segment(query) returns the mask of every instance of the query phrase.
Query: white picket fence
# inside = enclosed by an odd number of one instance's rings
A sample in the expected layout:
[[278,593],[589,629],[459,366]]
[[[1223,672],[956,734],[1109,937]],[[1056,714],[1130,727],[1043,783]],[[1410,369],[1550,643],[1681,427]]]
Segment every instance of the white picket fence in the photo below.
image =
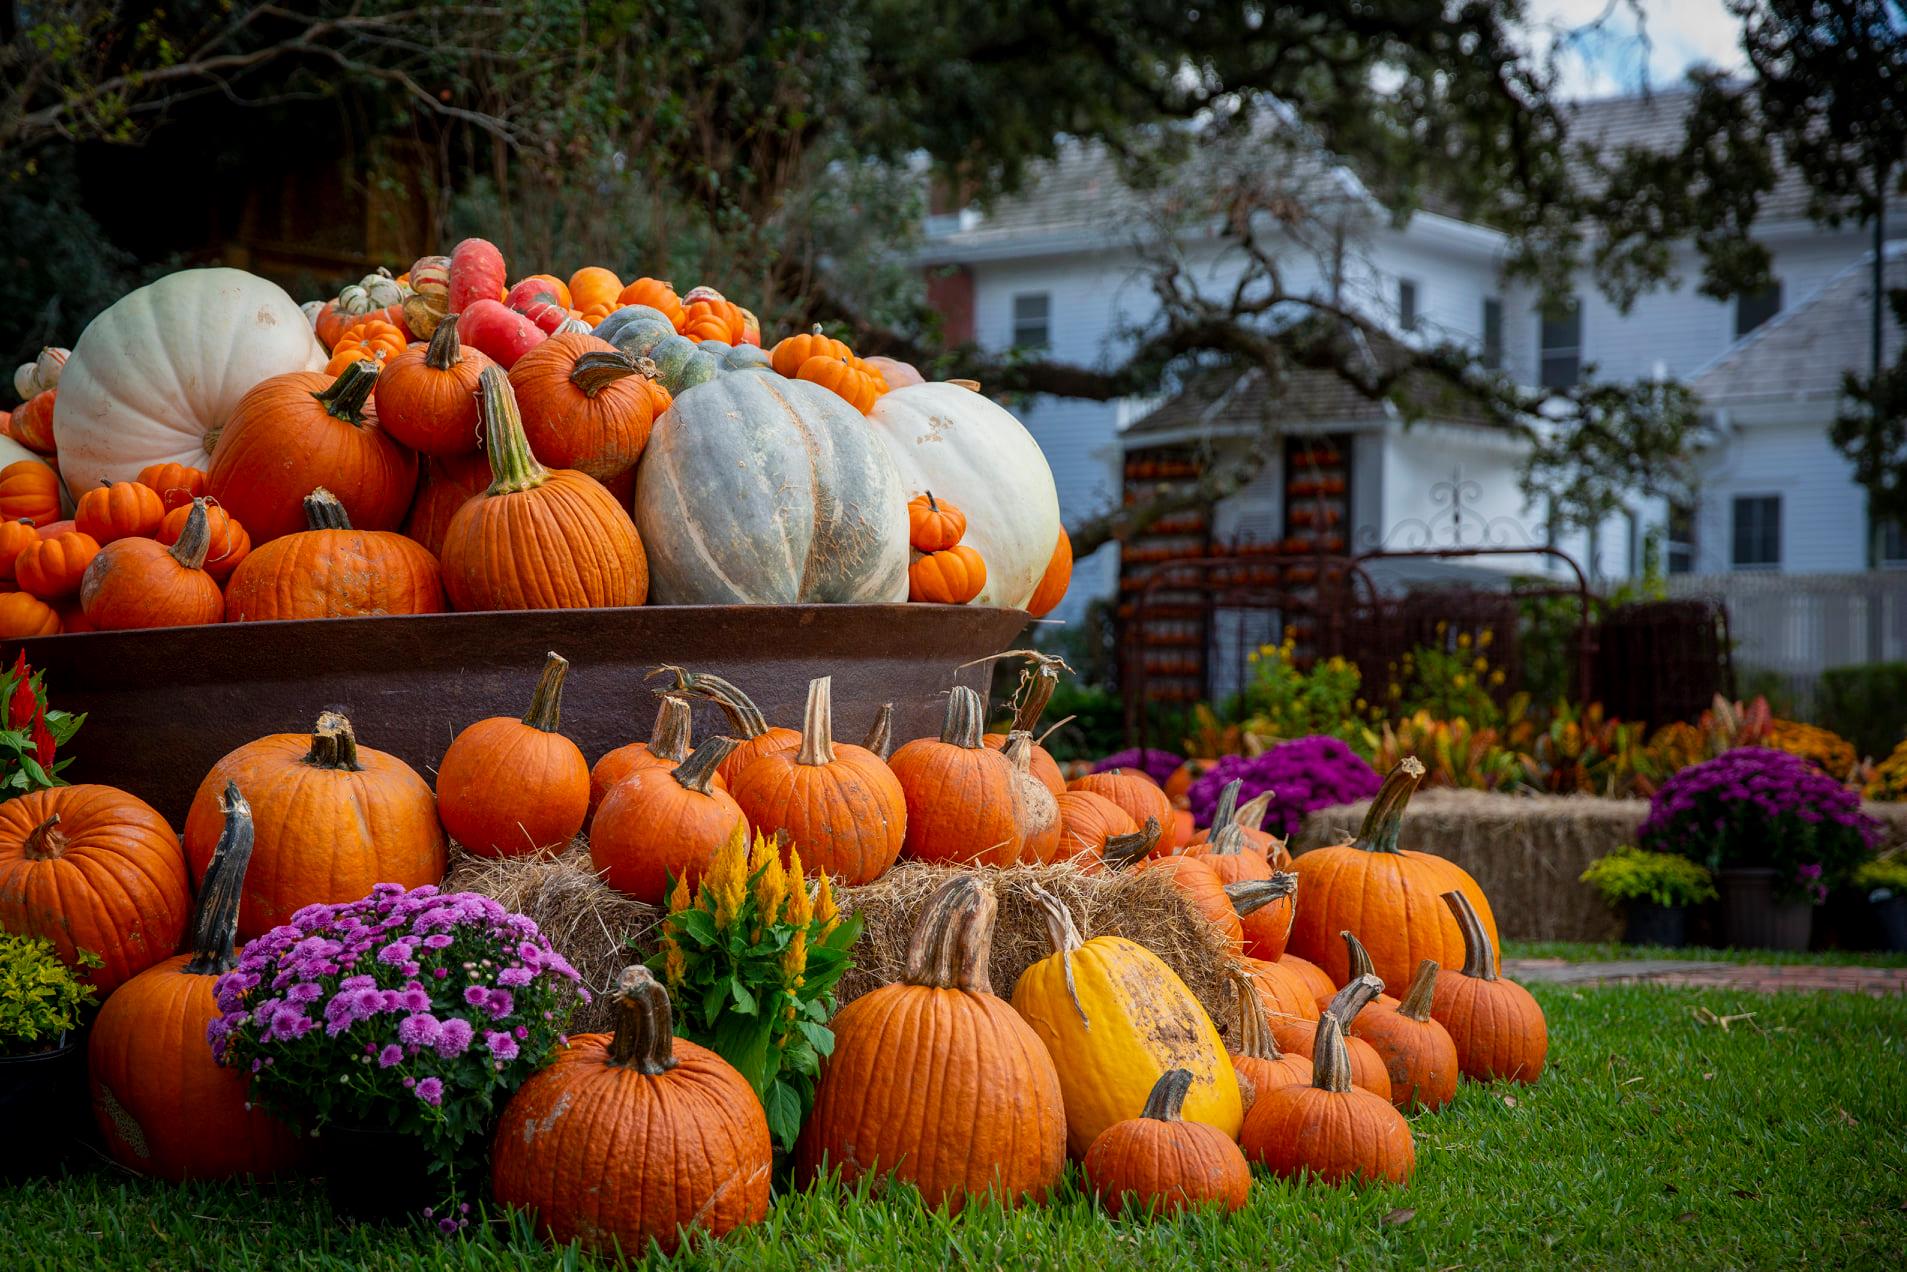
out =
[[1821,673],[1828,668],[1907,659],[1907,570],[1885,570],[1854,574],[1735,573],[1703,576],[1671,576],[1667,582],[1671,595],[1717,597],[1726,604],[1737,672],[1768,671],[1781,676],[1803,705],[1811,700]]

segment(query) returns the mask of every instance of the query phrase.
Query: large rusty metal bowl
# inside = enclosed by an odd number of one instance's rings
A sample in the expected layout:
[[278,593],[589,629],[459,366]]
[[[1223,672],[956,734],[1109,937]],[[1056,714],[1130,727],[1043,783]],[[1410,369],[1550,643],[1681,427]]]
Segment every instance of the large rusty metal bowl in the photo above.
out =
[[[399,755],[432,781],[439,759],[458,730],[481,717],[522,714],[548,650],[571,661],[561,725],[591,761],[615,746],[647,737],[664,677],[648,678],[658,664],[677,664],[727,677],[749,693],[771,722],[799,726],[809,678],[832,675],[835,730],[839,740],[859,742],[883,703],[894,703],[896,742],[939,731],[947,688],[956,682],[983,689],[989,669],[964,665],[1005,649],[1029,620],[1020,610],[894,603],[867,605],[649,607],[266,622],[128,632],[81,633],[5,643],[7,662],[22,648],[33,667],[46,670],[52,704],[90,717],[74,744],[69,781],[107,783],[138,794],[178,825],[211,764],[239,744],[270,733],[307,731],[324,708],[342,708],[363,744]],[[723,717],[711,705],[697,704],[697,737],[725,727]]]

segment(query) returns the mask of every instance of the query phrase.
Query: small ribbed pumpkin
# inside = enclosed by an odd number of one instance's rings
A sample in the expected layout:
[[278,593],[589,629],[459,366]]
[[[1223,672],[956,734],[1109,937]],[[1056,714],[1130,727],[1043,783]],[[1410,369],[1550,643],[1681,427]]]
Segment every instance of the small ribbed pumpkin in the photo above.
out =
[[913,554],[908,572],[909,602],[957,605],[966,604],[979,595],[986,585],[987,573],[985,561],[972,546],[961,545],[944,551]]
[[[841,341],[825,335],[818,323],[808,332],[789,336],[778,342],[770,352],[771,367],[779,374],[790,379],[795,378],[803,364],[811,357],[847,358],[852,356],[850,348]],[[678,321],[677,326],[679,331],[682,324]]]
[[441,552],[444,583],[452,604],[459,610],[507,610],[585,608],[641,605],[648,595],[648,566],[631,516],[599,482],[580,471],[547,468],[538,462],[528,445],[509,380],[498,366],[485,367],[479,383],[484,432],[494,480],[482,495],[463,504],[451,519]]
[[100,486],[81,495],[76,504],[75,527],[103,546],[122,538],[133,537],[154,537],[165,514],[165,507],[158,493],[144,484],[134,481],[102,482]]
[[397,757],[358,744],[349,721],[341,714],[325,711],[311,734],[272,734],[242,745],[218,761],[198,788],[185,822],[184,847],[195,876],[202,878],[224,828],[220,799],[228,782],[238,782],[253,810],[257,846],[245,880],[238,927],[240,939],[250,940],[287,921],[299,908],[316,903],[334,904],[361,899],[380,881],[411,888],[442,881],[447,850],[431,789],[422,777]]
[[1235,1045],[1228,1049],[1235,1071],[1251,1086],[1253,1101],[1282,1086],[1312,1082],[1313,1070],[1310,1058],[1297,1052],[1285,1053],[1279,1047],[1269,1022],[1264,1004],[1254,985],[1253,977],[1242,968],[1234,967],[1228,975],[1235,997],[1238,1025]]
[[24,547],[15,559],[15,578],[20,590],[46,601],[56,601],[79,593],[87,571],[101,549],[91,537],[72,528],[72,523],[67,522],[64,529],[50,534],[42,527],[37,541]]
[[479,377],[491,360],[481,351],[461,345],[455,322],[447,322],[438,327],[427,344],[413,344],[390,360],[377,380],[375,395],[379,421],[392,438],[424,455],[454,455],[472,453],[480,447],[479,418],[476,394]]
[[440,559],[449,524],[465,503],[483,493],[492,481],[488,458],[480,450],[465,455],[428,457],[422,469],[417,495],[401,531]]
[[224,617],[224,599],[218,584],[203,568],[210,542],[206,501],[195,498],[178,541],[170,547],[148,538],[120,538],[100,549],[87,567],[80,591],[81,606],[88,622],[97,630],[122,630],[200,625],[220,622]]
[[15,583],[15,564],[21,552],[39,540],[34,523],[29,519],[22,518],[13,520],[0,520],[0,581]]
[[541,1234],[559,1245],[574,1241],[603,1258],[641,1257],[653,1240],[665,1255],[675,1252],[691,1229],[718,1237],[764,1219],[769,1203],[773,1146],[760,1102],[743,1075],[713,1051],[674,1036],[668,993],[645,966],[625,967],[616,984],[614,1033],[578,1035],[512,1096],[501,1117],[492,1150],[492,1189],[498,1202],[528,1211]]
[[227,588],[224,605],[225,618],[231,622],[440,613],[445,605],[437,560],[416,542],[394,531],[366,531],[353,528],[344,505],[322,486],[304,498],[307,530],[280,537],[250,553],[234,571]]
[[1013,764],[981,743],[982,707],[977,693],[962,685],[951,690],[941,736],[911,740],[896,751],[888,762],[906,795],[907,823],[904,851],[909,858],[935,863],[1011,866],[1019,862],[1024,838],[1017,811]]
[[1384,1063],[1391,1081],[1392,1101],[1400,1110],[1437,1110],[1454,1098],[1461,1068],[1455,1044],[1447,1030],[1433,1017],[1434,991],[1440,969],[1434,960],[1423,960],[1403,1000],[1391,1007],[1375,1001],[1358,1014],[1350,1027],[1354,1036],[1370,1044]]
[[589,764],[575,743],[560,732],[562,688],[570,663],[558,654],[550,652],[523,717],[497,716],[474,722],[456,736],[440,762],[437,779],[438,812],[447,831],[466,851],[480,857],[508,857],[563,850],[580,830],[589,810]]
[[[1022,673],[1014,709],[1014,718],[1007,734],[987,733],[983,735],[983,743],[993,749],[1004,750],[1010,735],[1016,733],[1037,734],[1040,719],[1058,685],[1058,671],[1066,665],[1056,656],[1028,650],[1033,667]],[[1056,797],[1067,790],[1066,782],[1057,762],[1046,749],[1035,740],[1032,745],[1031,767],[1034,774]],[[1143,824],[1143,819],[1136,819],[1134,829]]]
[[1069,1151],[1082,1156],[1105,1128],[1139,1113],[1158,1078],[1171,1068],[1187,1068],[1195,1077],[1184,1115],[1235,1137],[1243,1115],[1242,1092],[1216,1029],[1200,1004],[1172,969],[1145,947],[1124,938],[1107,936],[1084,940],[1063,902],[1034,884],[1029,891],[1045,920],[1052,954],[1026,968],[1013,991],[1013,1005],[1051,1052],[1064,1091]]
[[1495,948],[1467,894],[1453,889],[1441,897],[1458,923],[1466,947],[1461,973],[1444,972],[1436,978],[1432,1014],[1445,1028],[1455,1044],[1461,1075],[1476,1081],[1510,1080],[1530,1084],[1538,1081],[1546,1060],[1548,1045],[1546,1021],[1540,1006],[1524,987],[1500,976]]
[[664,665],[650,675],[669,674],[675,678],[674,692],[713,702],[727,718],[736,744],[721,763],[719,774],[730,788],[743,771],[762,755],[778,750],[793,750],[801,745],[803,735],[797,730],[783,726],[769,726],[759,708],[739,687],[716,675],[689,671],[675,665]]
[[1136,824],[1141,825],[1149,818],[1157,819],[1163,828],[1172,823],[1173,809],[1170,801],[1158,785],[1138,770],[1124,769],[1111,769],[1079,776],[1067,784],[1067,789],[1092,792],[1106,797],[1126,811]]
[[911,499],[908,505],[910,546],[918,552],[929,553],[951,549],[959,543],[966,531],[967,521],[964,513],[952,504],[936,500],[930,490]]
[[1008,1206],[1025,1197],[1043,1201],[1064,1169],[1067,1139],[1067,1106],[1055,1060],[1021,1014],[994,995],[988,972],[997,903],[991,882],[979,874],[958,874],[922,902],[900,982],[881,986],[851,1001],[831,1021],[836,1047],[823,1066],[813,1109],[795,1152],[796,1179],[807,1181],[825,1169],[838,1169],[844,1182],[888,1172],[918,1189],[926,1206],[958,1212],[969,1199],[991,1195]]
[[873,882],[895,862],[904,842],[907,820],[906,798],[898,779],[881,758],[863,747],[832,740],[831,677],[811,679],[799,749],[773,750],[758,757],[741,772],[730,790],[753,829],[761,834],[778,834],[784,861],[791,850],[798,850],[807,868],[821,871],[850,886]]
[[207,1026],[222,1015],[212,995],[216,979],[236,966],[234,943],[243,878],[253,850],[252,814],[235,784],[228,784],[222,800],[227,822],[205,876],[192,921],[192,952],[156,964],[114,991],[97,1015],[88,1044],[89,1081],[94,1119],[114,1161],[135,1172],[173,1181],[271,1175],[296,1163],[302,1144],[289,1127],[249,1104],[250,1076],[217,1064],[206,1041]]
[[[251,538],[244,527],[221,508],[208,502],[205,506],[208,543],[203,569],[222,586],[252,550]],[[175,545],[184,533],[193,511],[193,501],[188,501],[166,513],[156,536],[157,542],[168,546]]]
[[64,629],[60,613],[45,602],[25,592],[0,592],[0,639],[16,640],[58,634]]
[[[689,756],[691,748],[691,710],[688,701],[679,694],[663,693],[648,741],[630,743],[607,752],[591,767],[589,812],[591,817],[609,790],[630,773],[640,768],[673,768]],[[718,774],[714,779],[715,784],[726,786]]]
[[1351,1064],[1337,1018],[1328,1014],[1319,1020],[1313,1046],[1314,1081],[1309,1086],[1290,1085],[1260,1094],[1244,1119],[1239,1141],[1247,1156],[1280,1177],[1296,1179],[1308,1174],[1332,1185],[1352,1178],[1406,1184],[1414,1170],[1415,1154],[1410,1126],[1389,1101],[1351,1084]]
[[0,468],[0,517],[7,520],[28,519],[43,527],[60,520],[62,483],[58,473],[46,463],[38,460],[20,460]]
[[205,494],[206,474],[198,468],[175,462],[164,462],[147,466],[138,473],[136,480],[159,495],[164,508],[169,512],[189,505],[193,499]]
[[[178,840],[163,817],[137,797],[111,787],[85,784],[33,790],[0,804],[0,930],[50,940],[63,961],[103,995],[174,953],[185,931],[191,903],[185,860]],[[77,962],[82,948],[99,956],[103,965],[83,970]]]
[[1251,1184],[1250,1167],[1234,1139],[1213,1126],[1181,1119],[1182,1105],[1193,1080],[1190,1071],[1177,1067],[1160,1076],[1138,1117],[1112,1124],[1095,1139],[1085,1154],[1081,1169],[1101,1205],[1111,1211],[1175,1214],[1188,1208],[1213,1206],[1232,1213],[1244,1206]]
[[558,468],[575,469],[605,482],[633,467],[640,458],[653,424],[650,396],[642,384],[637,363],[608,342],[588,334],[558,333],[523,355],[508,372],[530,448],[542,462]]
[[662,905],[674,880],[684,880],[692,889],[723,845],[735,834],[748,835],[747,817],[728,792],[711,784],[718,766],[736,745],[732,738],[717,736],[704,740],[685,760],[672,768],[637,768],[607,792],[592,822],[590,849],[592,864],[610,887],[649,904]]

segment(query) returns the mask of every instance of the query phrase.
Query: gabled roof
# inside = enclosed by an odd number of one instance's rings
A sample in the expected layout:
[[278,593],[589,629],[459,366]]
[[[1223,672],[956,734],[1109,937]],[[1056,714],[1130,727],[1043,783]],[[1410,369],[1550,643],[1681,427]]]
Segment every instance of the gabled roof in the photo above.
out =
[[[1805,399],[1839,399],[1845,371],[1868,372],[1870,344],[1873,258],[1871,251],[1826,282],[1817,292],[1757,327],[1692,376],[1690,385],[1710,407]],[[1886,245],[1883,286],[1888,290],[1907,287],[1907,241]],[[1904,335],[1883,298],[1883,357],[1890,362],[1900,356]]]

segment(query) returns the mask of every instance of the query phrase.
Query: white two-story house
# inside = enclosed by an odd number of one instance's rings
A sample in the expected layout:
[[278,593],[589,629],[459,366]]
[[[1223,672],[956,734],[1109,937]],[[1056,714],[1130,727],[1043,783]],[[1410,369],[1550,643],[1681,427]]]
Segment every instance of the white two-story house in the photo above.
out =
[[[1400,341],[1462,339],[1526,385],[1569,386],[1592,364],[1602,379],[1674,378],[1694,385],[1707,401],[1716,442],[1703,453],[1697,506],[1678,510],[1644,498],[1591,533],[1554,537],[1598,581],[1638,573],[1647,535],[1661,537],[1670,570],[1714,575],[1733,571],[1860,572],[1903,556],[1900,530],[1873,526],[1848,464],[1827,440],[1843,370],[1866,371],[1872,232],[1850,223],[1832,231],[1806,219],[1806,189],[1789,176],[1766,202],[1755,233],[1773,252],[1774,289],[1722,302],[1697,294],[1700,268],[1691,245],[1677,248],[1679,285],[1646,294],[1622,313],[1585,276],[1573,306],[1545,314],[1529,291],[1503,282],[1501,233],[1434,210],[1416,211],[1400,229],[1345,169],[1316,166],[1290,177],[1310,228],[1285,235],[1284,288],[1327,296],[1381,323]],[[1092,146],[1073,145],[1043,169],[1020,197],[930,216],[921,260],[949,336],[1000,351],[1018,347],[1069,363],[1114,367],[1159,310],[1150,279],[1162,250],[1206,294],[1224,295],[1241,268],[1220,223],[1176,227],[1164,245],[1133,211],[1146,201],[1121,184],[1113,161]],[[1346,493],[1341,540],[1349,547],[1416,544],[1426,532],[1458,541],[1492,527],[1494,542],[1544,540],[1549,512],[1519,489],[1520,440],[1477,420],[1433,409],[1409,425],[1335,378],[1301,372],[1273,408],[1289,434],[1327,436],[1344,448]],[[1065,521],[1075,525],[1121,499],[1131,476],[1126,458],[1170,441],[1249,435],[1263,418],[1262,387],[1250,381],[1164,401],[1036,399],[1017,407],[1052,462]],[[1289,449],[1212,513],[1209,535],[1223,541],[1277,540],[1291,531],[1292,454]],[[1578,135],[1610,144],[1676,145],[1688,95],[1662,91],[1651,97],[1592,101],[1575,108]],[[1078,565],[1062,620],[1118,588],[1118,552],[1111,546]],[[1907,257],[1891,260],[1891,286],[1907,285]],[[1541,569],[1541,562],[1501,560],[1472,568]],[[1890,236],[1907,236],[1906,208],[1888,218]],[[1896,356],[1903,336],[1889,321],[1885,357]],[[1454,502],[1468,527],[1448,526]]]

